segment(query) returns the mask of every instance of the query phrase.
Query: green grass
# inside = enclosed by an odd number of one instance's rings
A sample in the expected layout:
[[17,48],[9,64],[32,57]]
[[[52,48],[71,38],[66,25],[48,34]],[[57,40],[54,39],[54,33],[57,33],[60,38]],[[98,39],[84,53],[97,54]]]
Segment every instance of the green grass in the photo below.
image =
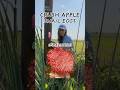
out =
[[[100,62],[100,65],[103,65],[105,63],[106,64],[110,64],[111,59],[113,54],[113,50],[115,45],[115,35],[106,36],[108,35],[104,36],[106,35],[102,36],[101,41],[101,42],[98,54],[98,58]],[[115,61],[113,61],[117,64],[120,64],[120,61],[119,63],[120,59],[120,51],[119,53],[120,49],[120,40],[118,40],[117,48],[115,57]],[[98,43],[98,39],[97,41],[98,37],[95,35],[93,35],[92,38],[94,52],[96,52],[97,45]]]
[[[99,48],[98,56],[99,66],[97,68],[97,72],[95,78],[97,78],[96,83],[96,89],[99,90],[120,90],[120,77],[119,79],[120,73],[120,35],[119,38],[117,48],[115,58],[113,62],[113,65],[111,66],[112,57],[113,55],[113,51],[115,44],[115,34],[111,35],[107,34],[109,35],[103,35],[101,39],[100,50]],[[91,39],[93,44],[93,48],[95,53],[93,54],[96,54],[96,50],[98,42],[98,36],[94,34]],[[110,71],[110,69],[112,66],[112,71]]]
[[[1,34],[1,49],[0,47],[1,54],[0,52],[1,56],[0,63],[0,68],[2,68],[4,72],[2,72],[3,76],[2,81],[1,79],[1,84],[2,82],[4,89],[5,87],[5,90],[21,90],[22,88],[21,77],[20,64],[21,60],[20,62],[21,57],[20,59],[21,55],[21,33],[19,32],[18,31],[15,35],[17,36],[13,38],[12,35],[15,32],[8,31],[4,29],[0,34]],[[3,88],[1,89],[4,90]],[[13,41],[15,42],[12,42]]]

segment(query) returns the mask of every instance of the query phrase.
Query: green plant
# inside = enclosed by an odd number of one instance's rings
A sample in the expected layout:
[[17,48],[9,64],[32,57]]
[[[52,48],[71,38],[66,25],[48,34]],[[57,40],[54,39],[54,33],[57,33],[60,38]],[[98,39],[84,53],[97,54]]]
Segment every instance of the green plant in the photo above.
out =
[[[41,35],[43,34],[38,33],[39,29],[37,28],[36,27],[35,43],[35,50],[36,62],[35,60],[36,64],[36,68],[35,73],[36,77],[35,81],[36,85],[36,90],[85,90],[84,86],[84,82],[78,77],[80,72],[83,74],[83,71],[81,71],[85,68],[83,67],[85,62],[84,63],[85,59],[86,58],[82,58],[84,57],[83,53],[84,52],[80,49],[77,50],[81,50],[80,54],[76,55],[75,73],[73,74],[72,78],[68,79],[52,79],[47,77],[46,75],[47,69],[45,68],[49,67],[45,64],[44,58],[44,54],[43,43],[42,37]],[[77,49],[79,47],[78,45]],[[82,56],[81,54],[82,52]],[[84,51],[84,48],[83,49]]]

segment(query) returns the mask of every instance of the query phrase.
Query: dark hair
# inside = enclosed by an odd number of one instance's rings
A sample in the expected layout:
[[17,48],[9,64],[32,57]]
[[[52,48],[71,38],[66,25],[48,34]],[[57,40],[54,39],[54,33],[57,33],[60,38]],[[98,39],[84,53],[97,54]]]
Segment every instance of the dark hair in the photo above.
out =
[[64,36],[60,36],[59,31],[61,30],[58,30],[58,41],[59,43],[63,43],[63,39],[66,34],[67,34],[67,30],[65,30],[65,32]]

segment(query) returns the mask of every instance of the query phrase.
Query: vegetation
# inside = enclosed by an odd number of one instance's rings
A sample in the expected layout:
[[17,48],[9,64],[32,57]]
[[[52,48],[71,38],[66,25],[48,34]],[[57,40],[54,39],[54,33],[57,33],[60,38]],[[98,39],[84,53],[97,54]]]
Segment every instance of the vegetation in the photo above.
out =
[[[78,41],[77,46],[76,57],[77,57],[76,59],[75,72],[73,76],[69,79],[51,79],[47,77],[46,76],[46,68],[47,66],[45,65],[44,56],[44,49],[42,48],[43,46],[42,47],[43,43],[42,45],[43,42],[40,35],[36,32],[36,41],[35,39],[36,43],[35,47],[36,63],[36,71],[35,69],[36,79],[35,78],[36,88],[37,86],[36,90],[85,90],[83,80],[83,68],[85,59],[83,58],[84,56],[84,43],[80,41]],[[74,43],[75,45],[75,40]],[[37,29],[36,30],[37,32]]]
[[[113,52],[115,45],[115,40],[116,34],[103,34],[103,35],[101,39],[100,49],[99,49],[97,61],[97,71],[95,76],[93,77],[96,78],[96,84],[95,82],[96,90],[120,90],[120,76],[119,78],[120,74],[120,40],[118,39],[117,47],[115,55],[115,58],[112,59],[114,52]],[[91,39],[93,43],[94,52],[96,52],[97,45],[98,41],[97,43],[97,37],[98,39],[97,35],[92,35],[92,38]]]

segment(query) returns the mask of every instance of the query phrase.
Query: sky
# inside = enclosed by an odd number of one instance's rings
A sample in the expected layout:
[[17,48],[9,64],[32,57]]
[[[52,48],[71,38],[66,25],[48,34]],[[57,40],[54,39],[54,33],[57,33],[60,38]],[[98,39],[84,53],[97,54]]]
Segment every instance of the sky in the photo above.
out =
[[[75,12],[73,13],[77,12],[80,13],[81,11],[82,6],[82,2],[84,2],[83,6],[83,10],[82,11],[80,24],[79,31],[80,29],[78,36],[79,34],[79,38],[78,39],[80,40],[84,40],[85,32],[85,1],[83,0],[69,0],[71,1],[65,0],[53,0],[53,12],[61,12],[59,13],[64,12]],[[38,28],[39,27],[41,26],[41,19],[40,15],[41,11],[43,14],[44,10],[44,0],[35,0],[35,24]],[[68,23],[70,24],[65,23],[64,25],[66,25],[67,29],[67,33],[73,40],[77,39],[77,38],[78,28],[79,23],[77,22],[75,23]],[[61,23],[53,23],[52,26],[52,39],[57,39],[57,34],[58,28]],[[78,22],[80,18],[81,17],[75,19],[77,19]],[[43,25],[44,25],[44,21],[42,24]],[[43,26],[42,29],[43,30],[44,30]]]
[[[105,0],[87,0],[86,5],[87,5],[86,8],[86,16],[87,14],[86,21],[86,25],[85,25],[88,31],[91,32],[98,32],[99,34],[100,30],[101,23],[102,21],[103,11]],[[104,19],[102,32],[105,33],[117,33],[119,22],[120,24],[120,0],[107,0],[107,2],[106,6]]]

